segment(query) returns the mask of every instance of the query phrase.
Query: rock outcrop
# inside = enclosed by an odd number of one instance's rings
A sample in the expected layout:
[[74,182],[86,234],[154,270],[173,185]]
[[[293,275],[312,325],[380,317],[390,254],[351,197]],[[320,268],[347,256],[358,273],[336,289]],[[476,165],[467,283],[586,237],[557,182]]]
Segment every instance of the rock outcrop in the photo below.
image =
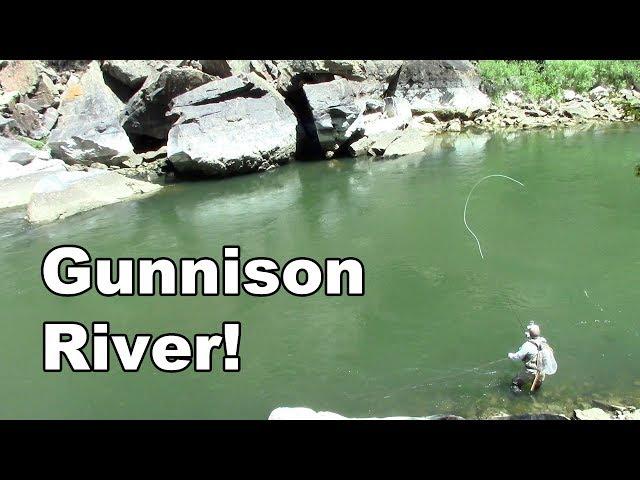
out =
[[452,118],[461,117],[466,119],[474,117],[488,109],[491,103],[490,98],[479,90],[480,80],[474,67],[469,61],[458,60],[454,61],[430,60],[413,60],[404,62],[395,88],[395,95],[407,99],[410,103],[412,111],[416,114],[432,112],[441,120],[448,120]]
[[92,169],[87,172],[78,171],[72,172],[62,172],[50,174],[41,179],[34,188],[27,209],[27,220],[33,223],[45,223],[65,218],[75,214],[158,191],[161,186],[128,178],[109,171]]
[[178,117],[169,134],[167,148],[168,160],[178,172],[185,174],[220,176],[267,169],[290,160],[294,156],[296,145],[296,119],[282,97],[257,75],[250,73],[213,81],[175,98],[171,106],[170,116]]
[[52,130],[48,143],[53,155],[71,164],[75,163],[88,164],[99,162],[107,164],[118,164],[133,152],[133,147],[127,135],[120,125],[119,115],[124,106],[114,93],[105,84],[98,62],[92,62],[79,81],[69,81],[61,101],[57,126]]
[[355,122],[361,112],[360,107],[355,103],[356,97],[350,82],[345,79],[337,79],[327,82],[304,85],[303,89],[313,117],[315,134],[315,139],[323,151],[337,151],[352,135],[351,125]]
[[173,67],[177,67],[180,61],[154,60],[106,60],[102,62],[102,70],[126,86],[132,89],[137,89],[141,87],[148,77],[155,75],[164,68]]
[[122,119],[122,125],[126,132],[131,135],[143,136],[161,140],[165,140],[171,128],[171,119],[167,117],[170,102],[176,97],[207,83],[214,79],[211,76],[191,67],[170,68],[151,74],[146,80],[142,88],[127,102]]

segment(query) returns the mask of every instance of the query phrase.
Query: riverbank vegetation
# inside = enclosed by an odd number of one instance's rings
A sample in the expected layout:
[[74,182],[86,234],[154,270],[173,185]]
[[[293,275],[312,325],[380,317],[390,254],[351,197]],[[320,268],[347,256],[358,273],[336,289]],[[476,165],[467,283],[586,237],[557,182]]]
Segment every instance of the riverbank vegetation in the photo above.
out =
[[578,93],[584,93],[599,85],[609,86],[616,89],[640,87],[640,61],[634,60],[554,60],[532,61],[500,60],[486,60],[478,62],[478,71],[485,89],[490,96],[497,98],[506,92],[514,90],[521,91],[534,99],[558,97],[564,89],[573,90]]

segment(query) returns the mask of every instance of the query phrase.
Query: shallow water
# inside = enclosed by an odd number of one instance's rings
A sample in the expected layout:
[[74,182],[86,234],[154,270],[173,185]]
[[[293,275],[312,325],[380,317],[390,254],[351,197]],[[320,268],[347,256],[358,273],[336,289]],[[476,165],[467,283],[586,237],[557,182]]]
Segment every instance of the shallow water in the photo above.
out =
[[[277,406],[303,406],[354,416],[428,415],[442,413],[478,415],[490,408],[513,412],[562,409],[562,401],[610,392],[630,399],[640,392],[640,328],[637,312],[640,265],[640,178],[634,176],[634,166],[640,162],[640,127],[619,126],[579,133],[545,132],[459,138],[429,153],[387,161],[365,159],[293,164],[264,174],[171,186],[152,198],[105,207],[50,225],[33,227],[23,223],[21,210],[0,211],[0,303],[4,311],[0,329],[0,418],[265,418]],[[55,297],[41,283],[40,266],[44,253],[53,246],[70,243],[82,245],[95,257],[221,257],[221,245],[240,244],[243,258],[270,256],[282,263],[298,255],[316,258],[357,256],[367,268],[365,297],[292,297],[282,290],[273,297],[102,297],[94,293],[72,298]],[[242,321],[241,373],[160,373],[146,359],[140,372],[50,373],[42,372],[42,323],[46,321],[110,321],[112,332],[183,333],[218,332],[223,321]],[[537,321],[556,352],[559,368],[536,397],[513,397],[507,385],[520,366],[503,359],[524,341],[516,311],[522,322]],[[477,187],[469,203],[468,222],[483,244],[484,261],[462,220],[467,192],[483,175],[508,174],[525,184],[526,189],[502,179],[489,179]]]

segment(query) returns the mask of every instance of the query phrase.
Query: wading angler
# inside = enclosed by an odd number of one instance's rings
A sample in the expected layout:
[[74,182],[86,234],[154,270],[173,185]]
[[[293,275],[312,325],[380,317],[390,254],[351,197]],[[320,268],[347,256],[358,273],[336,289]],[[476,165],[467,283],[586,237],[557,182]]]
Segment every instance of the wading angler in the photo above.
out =
[[213,258],[181,258],[177,264],[171,258],[97,258],[92,262],[89,252],[79,246],[66,245],[54,248],[45,255],[41,270],[43,282],[52,293],[63,296],[76,296],[95,288],[98,293],[105,296],[199,295],[212,296],[220,295],[237,296],[243,291],[247,294],[255,296],[267,296],[275,294],[282,287],[290,294],[297,296],[308,296],[316,293],[324,286],[324,295],[333,296],[345,295],[356,296],[364,295],[364,266],[357,258],[326,258],[322,264],[310,258],[302,257],[289,260],[281,267],[275,260],[265,257],[253,258],[241,264],[240,248],[236,246],[223,246],[222,269]]

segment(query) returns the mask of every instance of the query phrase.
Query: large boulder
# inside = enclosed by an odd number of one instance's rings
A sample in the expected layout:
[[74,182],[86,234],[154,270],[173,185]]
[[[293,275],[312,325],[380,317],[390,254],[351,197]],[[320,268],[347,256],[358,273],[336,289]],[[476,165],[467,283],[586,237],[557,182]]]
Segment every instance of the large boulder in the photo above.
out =
[[593,106],[590,102],[581,101],[577,100],[573,100],[563,104],[559,108],[561,113],[568,117],[580,119],[592,119],[599,113]]
[[293,157],[296,146],[296,119],[279,94],[254,73],[233,76],[211,82],[175,98],[171,106],[170,116],[177,119],[169,134],[167,148],[168,160],[178,172],[197,175],[218,176],[268,169]]
[[79,81],[69,81],[62,97],[59,111],[60,117],[48,140],[48,144],[54,156],[72,164],[77,163],[88,165],[95,162],[107,164],[118,164],[133,152],[132,144],[120,124],[119,115],[123,108],[123,104],[105,83],[98,62],[92,62]]
[[408,60],[403,63],[394,91],[395,95],[405,98],[411,103],[411,107],[414,113],[423,113],[432,112],[446,120],[455,117],[471,118],[489,108],[491,101],[479,88],[480,80],[474,65],[464,60]]
[[106,73],[131,89],[136,89],[142,86],[148,77],[155,75],[164,68],[178,65],[179,61],[153,60],[106,60],[102,62],[102,70]]
[[398,138],[391,143],[384,152],[384,157],[391,158],[416,153],[422,152],[425,148],[427,144],[422,134],[418,130],[412,129],[408,129]]
[[154,73],[148,77],[140,90],[127,102],[122,119],[122,125],[126,132],[132,135],[144,136],[162,140],[167,138],[172,122],[167,116],[169,104],[174,98],[209,82],[214,79],[209,75],[196,69],[188,67],[181,68],[170,68]]
[[91,169],[86,172],[82,171],[62,172],[50,174],[41,179],[35,187],[27,207],[27,220],[33,223],[43,223],[65,218],[71,215],[155,192],[163,187],[158,185],[128,178],[113,172],[104,170]]
[[361,108],[355,102],[356,96],[351,84],[348,80],[341,78],[328,82],[304,85],[303,89],[311,111],[315,128],[315,134],[319,145],[323,151],[335,151],[350,138],[351,134],[350,126],[355,122],[361,112]]

